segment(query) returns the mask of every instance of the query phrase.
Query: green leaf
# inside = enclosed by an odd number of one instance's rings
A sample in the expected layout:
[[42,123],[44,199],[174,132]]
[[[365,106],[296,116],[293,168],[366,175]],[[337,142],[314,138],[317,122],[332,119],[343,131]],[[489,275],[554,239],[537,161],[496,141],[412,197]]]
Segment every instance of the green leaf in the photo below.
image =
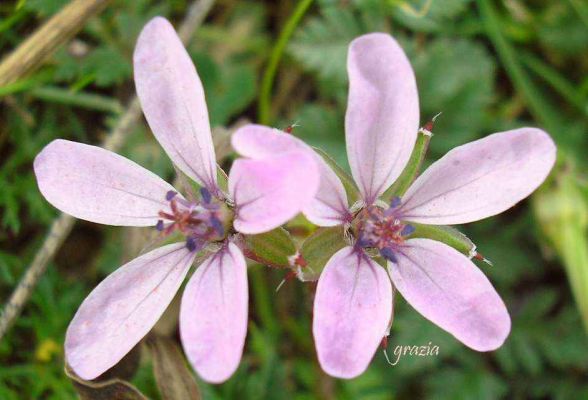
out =
[[468,39],[459,39],[439,38],[428,43],[425,51],[416,52],[411,42],[407,48],[416,73],[421,104],[421,115],[427,120],[442,112],[435,124],[434,135],[437,135],[431,143],[431,150],[436,154],[441,155],[453,148],[482,136],[486,128],[489,109],[494,95],[495,63],[484,46]]
[[289,257],[295,255],[297,250],[295,245],[289,233],[284,229],[280,227],[265,233],[254,235],[244,235],[245,243],[247,247],[245,251],[246,256],[258,262],[272,266],[285,267],[289,267]]
[[319,228],[309,237],[303,243],[300,253],[308,265],[301,268],[299,278],[304,281],[313,281],[317,280],[329,259],[339,250],[346,246],[344,239],[344,228],[342,226]]
[[313,148],[324,160],[327,164],[335,173],[341,181],[344,187],[346,192],[349,205],[353,205],[356,201],[360,199],[359,191],[352,177],[343,170],[329,155],[322,150],[317,148]]
[[452,22],[466,12],[472,0],[445,0],[441,1],[429,0],[414,0],[410,1],[404,0],[388,0],[393,5],[392,14],[396,22],[404,26],[413,30],[427,32],[437,32],[446,31],[450,29]]
[[[541,44],[559,55],[565,55],[574,56],[585,51],[588,45],[588,36],[586,32],[587,27],[574,11],[567,3],[572,3],[574,0],[566,2],[553,2],[546,4],[546,9],[539,15],[533,26],[537,31],[537,39]],[[584,1],[584,11],[586,6]]]
[[488,37],[491,41],[507,73],[515,88],[524,98],[529,110],[533,115],[554,137],[560,145],[564,143],[570,145],[569,133],[565,130],[562,118],[553,104],[549,101],[549,97],[544,95],[537,87],[534,82],[528,75],[522,66],[519,59],[519,55],[515,49],[503,34],[503,29],[499,14],[496,9],[495,5],[489,0],[477,0],[482,22]]
[[109,47],[102,47],[95,50],[82,60],[82,72],[85,74],[94,74],[96,86],[104,87],[116,84],[121,84],[131,76],[132,71],[129,58],[122,54],[116,49]]
[[227,124],[231,118],[241,112],[255,99],[256,93],[256,73],[253,67],[245,64],[241,65],[224,66],[221,69],[221,77],[216,86],[207,92],[207,96],[210,120],[212,126]]
[[344,140],[344,113],[337,108],[330,105],[315,103],[306,103],[289,119],[281,121],[281,126],[287,126],[295,122],[298,126],[292,131],[295,135],[305,141],[308,144],[320,148],[330,155],[336,162],[346,170],[348,171],[346,150]]
[[289,51],[294,58],[302,64],[304,68],[317,74],[321,79],[343,84],[347,83],[346,62],[346,56],[349,43],[364,32],[358,20],[349,9],[342,9],[334,7],[323,8],[321,17],[311,18],[294,37],[289,47]]

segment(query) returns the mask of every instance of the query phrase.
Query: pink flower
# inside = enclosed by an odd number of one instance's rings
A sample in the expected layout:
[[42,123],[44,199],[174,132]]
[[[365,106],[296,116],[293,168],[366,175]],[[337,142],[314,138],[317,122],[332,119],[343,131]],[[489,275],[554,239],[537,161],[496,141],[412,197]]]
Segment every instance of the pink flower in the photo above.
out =
[[[313,332],[320,364],[327,373],[339,378],[353,378],[364,372],[392,322],[393,286],[421,314],[471,348],[480,351],[494,350],[502,345],[509,333],[511,323],[506,307],[487,278],[468,258],[446,244],[425,238],[405,239],[414,229],[410,222],[435,225],[462,224],[490,217],[506,210],[532,193],[546,178],[555,161],[556,149],[550,137],[540,129],[526,128],[497,133],[454,149],[429,167],[412,185],[401,199],[395,198],[389,206],[378,199],[400,175],[407,163],[416,140],[419,124],[418,94],[414,74],[407,57],[394,39],[387,34],[375,33],[356,38],[349,47],[348,66],[350,85],[345,125],[348,157],[353,177],[363,198],[358,204],[349,205],[342,182],[325,164],[321,162],[322,179],[316,198],[304,211],[309,220],[321,226],[346,225],[353,238],[352,243],[334,254],[325,267],[319,279],[314,304]],[[272,142],[267,139],[269,128],[250,126],[236,134],[232,143],[243,154],[260,156],[271,152],[271,148],[289,148],[286,140],[304,146],[302,142],[289,136],[275,134]],[[387,271],[371,258],[377,254],[387,260]]]
[[192,275],[183,294],[180,315],[180,335],[188,359],[203,379],[216,383],[227,380],[237,368],[243,351],[248,317],[248,283],[244,256],[232,239],[241,234],[256,234],[276,228],[297,214],[314,196],[320,180],[313,157],[309,152],[296,149],[278,154],[235,160],[228,179],[228,194],[223,193],[217,182],[217,168],[203,89],[195,68],[170,23],[158,16],[147,24],[139,37],[134,56],[135,84],[146,118],[157,139],[179,169],[202,186],[200,198],[186,198],[159,177],[127,159],[101,148],[63,140],[54,140],[37,156],[34,166],[40,190],[47,200],[57,208],[78,218],[104,224],[123,226],[154,226],[165,234],[175,230],[183,235],[183,242],[166,245],[141,256],[124,265],[101,282],[83,302],[67,330],[65,348],[67,361],[76,373],[84,379],[94,379],[121,360],[151,329],[171,302],[200,250],[204,248],[215,251]]

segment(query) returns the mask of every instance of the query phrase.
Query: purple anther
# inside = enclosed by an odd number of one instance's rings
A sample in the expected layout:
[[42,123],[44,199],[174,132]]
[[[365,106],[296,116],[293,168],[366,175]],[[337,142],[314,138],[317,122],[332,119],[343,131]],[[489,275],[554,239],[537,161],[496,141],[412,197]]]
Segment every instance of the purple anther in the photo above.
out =
[[210,223],[213,228],[219,236],[223,236],[224,234],[224,228],[220,220],[213,214],[210,217]]
[[186,242],[186,248],[191,252],[196,250],[197,246],[197,242],[195,238],[191,237],[187,237]]
[[166,194],[166,199],[167,201],[171,201],[177,194],[177,192],[169,190]]
[[413,233],[416,229],[413,225],[405,225],[400,234],[402,235],[400,236],[407,236]]
[[380,249],[380,253],[385,259],[390,261],[394,263],[397,263],[397,259],[396,256],[391,248],[387,247]]
[[211,202],[212,198],[210,191],[207,188],[203,187],[201,188],[200,189],[200,193],[202,197],[202,199],[205,204],[209,204]]
[[157,222],[155,227],[157,231],[162,232],[164,228],[164,224],[163,220],[158,220],[158,222]]
[[390,206],[391,208],[395,208],[397,207],[401,204],[401,200],[400,197],[396,196],[394,196],[391,201]]
[[361,247],[371,247],[373,246],[373,242],[370,240],[362,236],[361,235],[357,241],[357,245]]

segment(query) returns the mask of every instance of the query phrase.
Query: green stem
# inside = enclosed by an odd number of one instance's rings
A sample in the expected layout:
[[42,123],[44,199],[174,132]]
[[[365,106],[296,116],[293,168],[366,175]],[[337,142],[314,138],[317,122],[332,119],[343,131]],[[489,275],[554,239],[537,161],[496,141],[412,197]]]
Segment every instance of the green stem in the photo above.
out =
[[44,70],[34,75],[3,86],[0,86],[0,98],[5,96],[14,94],[25,91],[43,84],[53,78],[53,72],[49,70]]
[[67,105],[94,110],[118,114],[122,112],[122,106],[117,100],[104,96],[95,94],[79,92],[75,92],[57,87],[47,86],[31,89],[30,94],[35,97],[45,101]]
[[588,116],[588,104],[582,95],[576,90],[575,86],[553,68],[531,53],[523,53],[521,59],[525,65],[539,77],[543,79],[547,83],[571,104],[575,106],[580,112],[586,116]]
[[261,265],[250,268],[250,274],[252,290],[254,295],[254,302],[256,311],[264,328],[271,338],[274,339],[279,336],[279,327],[275,317],[272,305],[276,303],[271,298],[268,289],[268,283],[266,277],[266,271],[262,271],[268,267]]
[[569,2],[585,25],[588,27],[588,6],[584,3],[579,0],[569,0]]
[[277,41],[273,48],[266,68],[262,79],[258,107],[258,117],[259,123],[267,125],[271,122],[272,117],[270,104],[272,88],[278,65],[283,54],[286,45],[293,33],[296,27],[312,3],[312,0],[300,0],[293,13],[289,18],[281,31]]
[[560,119],[551,104],[547,102],[545,96],[536,87],[532,81],[525,72],[521,65],[514,49],[503,35],[498,14],[494,6],[490,0],[477,0],[480,13],[480,20],[484,26],[486,32],[515,88],[523,95],[531,113],[551,134],[562,137],[565,133],[560,131]]

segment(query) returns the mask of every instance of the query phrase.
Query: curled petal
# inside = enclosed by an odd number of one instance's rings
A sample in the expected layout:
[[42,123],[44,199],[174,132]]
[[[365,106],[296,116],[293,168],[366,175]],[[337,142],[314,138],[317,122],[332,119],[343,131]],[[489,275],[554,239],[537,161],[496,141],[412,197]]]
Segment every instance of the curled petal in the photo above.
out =
[[88,380],[94,379],[119,362],[151,329],[158,320],[174,297],[194,260],[195,253],[188,251],[183,243],[176,243],[159,248],[135,259],[117,270],[100,283],[83,302],[67,330],[65,344],[65,353],[67,361],[74,371],[82,378]]
[[235,203],[236,213],[234,223],[235,229],[241,233],[252,234],[266,232],[283,224],[300,212],[311,202],[318,188],[320,178],[314,156],[307,151],[298,150],[261,159],[239,159],[234,162],[229,177],[229,191]]
[[504,211],[531,194],[546,178],[554,164],[556,156],[556,147],[548,134],[541,130],[533,128],[522,128],[491,135],[479,140],[455,148],[430,166],[413,184],[406,193],[398,215],[405,220],[422,223],[439,225],[467,223],[495,215]]
[[409,159],[416,140],[419,123],[419,109],[417,88],[414,74],[410,63],[402,49],[391,36],[381,33],[373,33],[357,38],[351,43],[348,54],[347,66],[349,77],[349,95],[345,123],[347,151],[352,174],[367,204],[372,204],[394,181],[401,173]]
[[510,332],[511,322],[505,305],[485,275],[465,256],[456,250],[442,243],[428,239],[409,239],[398,250],[397,263],[388,262],[388,267],[394,285],[406,300],[426,318],[450,333],[467,346],[478,351],[491,351],[501,346]]
[[45,147],[35,158],[34,169],[40,191],[51,204],[62,211],[81,219],[103,224],[129,226],[155,226],[159,217],[157,212],[170,208],[166,198],[166,193],[175,189],[156,175],[124,157],[99,147],[63,140],[55,140]]
[[312,153],[317,163],[320,174],[320,183],[316,195],[310,203],[304,208],[303,212],[310,221],[321,226],[333,226],[342,224],[349,216],[346,192],[340,180],[323,159],[301,140],[291,135],[275,129],[259,125],[250,124],[242,127],[235,132],[232,138],[232,144],[236,151],[244,156],[256,159],[270,157],[280,153],[284,153],[295,150],[304,150]]
[[345,247],[336,253],[328,262],[319,279],[314,304],[313,334],[320,364],[325,372],[338,378],[353,378],[364,372],[382,340],[386,335],[392,312],[392,287],[386,271],[360,251],[356,251],[351,247]]
[[236,370],[242,355],[247,329],[248,307],[248,294],[247,271],[245,260],[240,250],[230,242],[228,245],[205,261],[196,271],[187,285],[182,298],[180,317],[180,331],[183,347],[190,362],[201,377],[210,383],[220,383],[228,379]]
[[248,124],[241,127],[235,131],[231,139],[231,143],[234,149],[241,155],[245,157],[257,159],[269,157],[279,154],[301,149],[310,150],[310,147],[302,141],[291,134],[286,133],[277,129],[255,124]]
[[143,29],[138,39],[134,54],[134,69],[136,89],[146,118],[154,134],[173,162],[187,175],[199,183],[209,188],[213,193],[217,191],[216,163],[203,87],[196,70],[188,54],[170,23],[162,17],[155,17]]

